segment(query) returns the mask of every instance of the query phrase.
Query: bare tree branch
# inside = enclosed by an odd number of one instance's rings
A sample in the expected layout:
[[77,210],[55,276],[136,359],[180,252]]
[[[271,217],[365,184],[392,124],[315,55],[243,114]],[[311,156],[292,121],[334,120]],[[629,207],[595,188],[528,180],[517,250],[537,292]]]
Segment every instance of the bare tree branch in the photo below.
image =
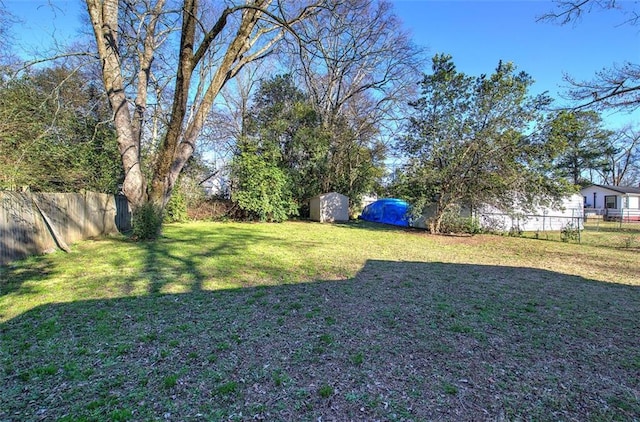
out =
[[[566,97],[579,103],[576,109],[594,108],[599,109],[611,109],[634,110],[640,107],[640,65],[628,62],[621,65],[615,64],[611,67],[598,72],[591,81],[579,81],[569,75],[564,76],[569,85]],[[633,2],[634,6],[615,0],[557,0],[555,9],[539,17],[537,21],[544,21],[557,22],[564,25],[572,22],[577,23],[584,13],[588,13],[594,10],[615,10],[626,18],[620,25],[638,25],[640,15],[635,8],[637,3]]]
[[566,98],[580,103],[576,108],[616,109],[621,110],[634,110],[640,108],[640,65],[628,62],[622,65],[616,65],[596,73],[595,77],[589,81],[579,81],[568,75],[564,77],[570,87],[566,94]]

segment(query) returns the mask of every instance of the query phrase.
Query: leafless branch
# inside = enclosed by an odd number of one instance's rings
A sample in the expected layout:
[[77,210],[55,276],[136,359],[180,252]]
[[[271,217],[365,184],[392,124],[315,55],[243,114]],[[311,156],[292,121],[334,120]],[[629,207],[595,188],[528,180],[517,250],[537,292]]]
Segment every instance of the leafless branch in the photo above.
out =
[[576,108],[618,109],[634,110],[640,107],[640,65],[628,62],[622,65],[615,65],[608,69],[604,69],[596,74],[591,81],[579,81],[566,74],[564,78],[568,85],[567,98],[580,104]]

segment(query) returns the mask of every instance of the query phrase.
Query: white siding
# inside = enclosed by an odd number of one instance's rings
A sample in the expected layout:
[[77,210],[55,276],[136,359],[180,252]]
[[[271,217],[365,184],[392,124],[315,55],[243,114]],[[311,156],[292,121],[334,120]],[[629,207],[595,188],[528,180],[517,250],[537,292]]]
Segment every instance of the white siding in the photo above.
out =
[[477,217],[481,226],[487,229],[497,229],[507,231],[519,229],[523,231],[558,231],[570,224],[577,225],[582,228],[583,214],[583,199],[582,195],[576,194],[563,199],[561,206],[556,208],[544,207],[540,207],[530,212],[518,211],[509,215],[494,207],[488,206],[483,207],[476,212]]
[[[590,186],[582,189],[581,192],[582,196],[586,198],[585,207],[590,208],[602,209],[606,208],[605,203],[605,196],[620,196],[621,194],[615,191],[605,188],[598,186]],[[616,202],[619,207],[619,198],[618,197]]]

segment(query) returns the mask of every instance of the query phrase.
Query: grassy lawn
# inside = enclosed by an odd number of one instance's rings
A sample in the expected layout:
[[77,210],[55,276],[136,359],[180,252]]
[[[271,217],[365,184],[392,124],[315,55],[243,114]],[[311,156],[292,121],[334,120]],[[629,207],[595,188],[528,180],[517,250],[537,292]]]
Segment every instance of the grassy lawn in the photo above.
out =
[[58,253],[24,260],[0,269],[0,421],[59,420],[95,421],[158,420],[327,421],[517,420],[615,421],[640,419],[640,252],[602,227],[584,233],[582,244],[496,236],[448,237],[361,223],[339,225],[293,222],[284,224],[193,223],[167,226],[163,238],[154,244],[134,243],[119,237],[78,243],[71,254]]
[[[581,231],[579,241],[581,244],[600,247],[626,249],[640,251],[640,223],[636,222],[609,222],[594,220],[589,220],[584,225],[584,230]],[[523,234],[523,237],[541,239],[545,240],[560,241],[562,237],[560,232],[528,232]]]

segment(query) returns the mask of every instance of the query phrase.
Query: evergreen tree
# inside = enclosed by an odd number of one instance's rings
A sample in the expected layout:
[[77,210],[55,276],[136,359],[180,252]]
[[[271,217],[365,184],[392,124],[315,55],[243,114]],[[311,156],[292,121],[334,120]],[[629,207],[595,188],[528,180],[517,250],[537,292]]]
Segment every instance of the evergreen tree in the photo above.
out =
[[432,74],[426,74],[420,84],[421,96],[411,104],[414,109],[405,136],[399,141],[399,148],[409,157],[402,185],[409,200],[413,202],[415,211],[420,214],[427,205],[436,211],[428,224],[431,232],[438,233],[443,219],[448,213],[461,206],[494,205],[508,212],[516,207],[530,208],[541,202],[557,199],[564,191],[566,186],[549,178],[545,168],[539,165],[541,158],[548,150],[531,133],[533,127],[541,122],[544,108],[551,102],[547,96],[530,96],[528,91],[533,81],[527,73],[517,71],[513,64],[500,62],[493,74],[472,77],[458,71],[449,55],[436,55],[433,59]]
[[109,193],[115,193],[123,176],[114,130],[108,122],[111,114],[105,99],[97,95],[98,91],[84,76],[65,67],[53,67],[39,70],[18,78],[0,81],[0,189],[30,189],[36,191],[56,191],[63,192],[87,190]]
[[565,177],[575,185],[584,185],[594,182],[584,177],[589,170],[599,174],[607,172],[610,165],[607,159],[608,156],[615,154],[615,150],[611,145],[610,138],[614,133],[602,128],[602,120],[599,114],[593,111],[560,111],[550,123],[549,132],[549,141],[552,146],[559,154],[554,163],[554,167],[560,177]]

